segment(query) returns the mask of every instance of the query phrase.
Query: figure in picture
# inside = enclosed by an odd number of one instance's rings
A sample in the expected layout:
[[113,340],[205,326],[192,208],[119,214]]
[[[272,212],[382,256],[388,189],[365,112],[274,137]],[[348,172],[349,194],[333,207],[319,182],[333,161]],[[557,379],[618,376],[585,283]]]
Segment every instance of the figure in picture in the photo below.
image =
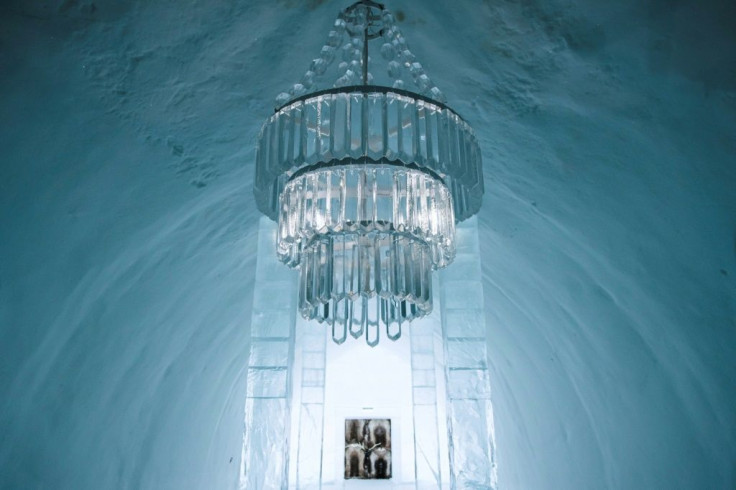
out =
[[391,479],[391,421],[387,419],[346,419],[345,424],[345,479]]

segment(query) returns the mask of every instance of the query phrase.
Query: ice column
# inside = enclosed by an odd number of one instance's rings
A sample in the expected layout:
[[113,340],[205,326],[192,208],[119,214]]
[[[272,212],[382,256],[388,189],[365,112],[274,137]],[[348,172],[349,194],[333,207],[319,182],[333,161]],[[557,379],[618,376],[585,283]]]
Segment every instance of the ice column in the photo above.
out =
[[321,489],[323,449],[323,429],[325,410],[324,404],[325,392],[326,344],[328,337],[326,326],[315,321],[309,321],[299,318],[297,322],[297,345],[295,359],[293,412],[291,460],[297,463],[290,466],[289,487],[299,490]]
[[486,329],[477,225],[477,218],[471,218],[457,225],[457,253],[454,263],[440,273],[441,289],[442,317],[446,354],[447,403],[452,489],[497,489],[494,431],[490,385],[486,353]]
[[[424,318],[413,322],[408,328],[411,344],[411,359],[413,402],[415,469],[416,490],[443,490],[449,488],[449,468],[448,453],[445,397],[444,356],[442,340],[441,305],[439,294],[435,292],[434,311]],[[434,291],[440,291],[435,277]]]
[[278,260],[274,251],[276,239],[276,224],[262,216],[259,227],[256,273],[251,324],[251,336],[245,414],[245,429],[241,462],[240,489],[286,489],[288,472],[288,437],[290,425],[290,374],[294,348],[295,288],[294,272],[283,266]]

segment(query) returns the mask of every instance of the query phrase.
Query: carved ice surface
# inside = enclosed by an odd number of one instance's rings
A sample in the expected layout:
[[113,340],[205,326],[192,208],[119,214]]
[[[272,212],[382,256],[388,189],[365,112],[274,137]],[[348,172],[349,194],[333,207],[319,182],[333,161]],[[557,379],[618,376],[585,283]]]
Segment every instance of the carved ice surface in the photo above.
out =
[[252,319],[245,411],[245,426],[240,476],[240,489],[286,489],[288,462],[288,431],[290,420],[290,387],[294,337],[293,330],[293,302],[294,280],[293,273],[280,265],[272,252],[277,227],[264,216],[260,221]]
[[451,446],[449,459],[454,489],[497,489],[497,465],[495,451],[495,437],[491,389],[487,362],[485,317],[481,278],[478,272],[481,268],[476,217],[458,225],[458,241],[463,245],[458,247],[457,260],[465,266],[456,270],[452,268],[445,269],[440,273],[445,346],[449,425]]
[[456,273],[450,269],[432,282],[436,307],[429,315],[412,323],[403,339],[371,350],[362,343],[337,345],[327,341],[333,333],[324,324],[298,319],[294,302],[280,304],[265,297],[295,288],[295,275],[279,265],[270,250],[276,237],[276,225],[263,216],[260,227],[256,287],[259,304],[254,304],[253,321],[263,326],[252,330],[240,488],[309,489],[341,488],[342,477],[340,433],[345,417],[370,418],[374,413],[393,420],[393,474],[389,488],[436,489],[496,489],[495,438],[488,371],[482,297],[469,293],[471,288],[481,288],[478,275],[471,272],[479,267],[476,219],[458,225],[458,256],[461,266]]

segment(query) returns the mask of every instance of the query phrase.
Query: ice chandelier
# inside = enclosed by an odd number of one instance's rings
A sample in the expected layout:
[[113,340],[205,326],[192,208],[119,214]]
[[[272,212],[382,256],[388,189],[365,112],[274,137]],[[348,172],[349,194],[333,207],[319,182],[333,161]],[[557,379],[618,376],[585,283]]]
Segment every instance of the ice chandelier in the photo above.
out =
[[[409,49],[390,11],[370,0],[361,0],[340,12],[318,58],[314,59],[299,83],[277,96],[275,114],[266,121],[258,137],[254,193],[260,211],[278,222],[277,253],[280,260],[292,268],[299,268],[298,306],[301,316],[331,325],[333,341],[343,343],[349,333],[356,338],[365,335],[368,345],[377,346],[382,326],[391,341],[400,338],[402,325],[432,311],[432,270],[450,265],[455,255],[455,222],[468,218],[479,210],[483,191],[480,147],[470,126],[445,103],[444,95],[432,82]],[[378,45],[386,68],[372,73],[375,64],[369,55],[369,43]],[[410,75],[413,91],[408,90],[404,75]],[[320,86],[321,79],[335,81]]]

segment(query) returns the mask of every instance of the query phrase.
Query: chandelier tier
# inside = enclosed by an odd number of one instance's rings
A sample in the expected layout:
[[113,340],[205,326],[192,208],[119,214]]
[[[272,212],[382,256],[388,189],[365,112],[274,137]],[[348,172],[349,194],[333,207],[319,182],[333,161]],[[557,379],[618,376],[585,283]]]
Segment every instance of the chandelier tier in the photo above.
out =
[[[432,312],[432,271],[449,265],[455,257],[455,222],[476,214],[482,200],[483,182],[479,144],[470,126],[444,103],[444,95],[432,82],[409,49],[390,12],[381,5],[368,0],[362,0],[341,11],[321,51],[299,83],[277,97],[275,113],[265,123],[258,137],[254,193],[260,211],[278,222],[277,253],[281,262],[300,271],[298,308],[302,317],[330,324],[334,342],[364,336],[370,346],[378,345],[381,328],[392,341],[400,337],[403,324]],[[379,44],[386,70],[372,72],[368,47],[371,42]],[[332,85],[320,86],[322,80],[333,80]]]

